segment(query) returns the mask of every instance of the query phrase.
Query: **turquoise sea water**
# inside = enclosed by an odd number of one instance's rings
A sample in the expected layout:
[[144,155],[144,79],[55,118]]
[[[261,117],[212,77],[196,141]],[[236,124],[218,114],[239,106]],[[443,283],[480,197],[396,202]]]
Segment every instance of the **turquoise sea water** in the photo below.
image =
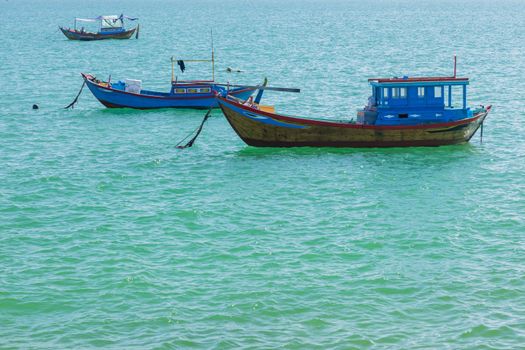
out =
[[[524,119],[525,5],[523,1],[256,1],[52,1],[4,0],[0,1],[0,307],[0,349],[203,349],[525,349],[525,162]],[[179,110],[142,111],[105,109],[86,90],[74,110],[61,109],[73,99],[81,84],[79,72],[90,72],[106,79],[141,78],[146,88],[168,89],[170,74],[169,57],[206,58],[209,54],[209,28],[214,30],[219,80],[255,84],[267,76],[273,85],[302,88],[301,95],[266,93],[267,101],[286,113],[338,119],[355,116],[355,110],[366,102],[369,91],[366,78],[381,76],[451,74],[453,53],[459,56],[459,74],[471,77],[469,104],[495,105],[485,124],[483,144],[477,136],[467,145],[437,148],[347,150],[331,149],[254,149],[243,144],[216,110],[193,148],[179,151],[173,146],[200,123],[203,111]],[[68,42],[56,26],[72,24],[72,18],[124,13],[141,18],[140,40],[93,42]],[[184,78],[204,78],[210,73],[208,65],[190,64]],[[245,71],[232,76],[223,71],[228,65]],[[42,109],[30,110],[34,102]]]

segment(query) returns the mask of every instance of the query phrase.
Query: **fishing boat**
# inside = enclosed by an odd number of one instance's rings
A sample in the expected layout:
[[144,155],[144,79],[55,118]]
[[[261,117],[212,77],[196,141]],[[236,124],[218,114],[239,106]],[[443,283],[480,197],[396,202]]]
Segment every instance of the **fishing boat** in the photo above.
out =
[[[472,109],[467,106],[467,87],[470,79],[457,77],[455,73],[450,77],[428,77],[374,78],[369,80],[372,90],[368,105],[358,111],[356,119],[340,121],[295,117],[278,114],[270,107],[261,108],[258,104],[240,100],[230,96],[218,97],[220,107],[227,120],[238,135],[246,144],[259,147],[298,147],[302,146],[321,147],[391,147],[452,145],[468,142],[481,126],[491,109],[491,106]],[[454,105],[452,99],[459,92],[462,97],[458,106]]]
[[[109,108],[127,108],[144,109],[167,108],[185,108],[206,109],[219,107],[216,96],[225,96],[229,94],[240,99],[247,99],[257,90],[258,86],[249,86],[222,84],[215,82],[215,60],[212,38],[211,59],[183,59],[171,57],[171,89],[167,92],[162,92],[142,89],[142,80],[128,79],[114,83],[110,81],[101,81],[92,75],[81,73],[85,83],[96,98],[105,106]],[[175,74],[175,62],[183,74],[188,62],[200,62],[211,63],[211,80],[197,80],[179,81]]]
[[[132,37],[135,32],[135,38],[138,38],[139,32],[139,24],[136,28],[128,29],[124,29],[124,20],[136,21],[138,18],[129,17],[122,14],[119,16],[114,15],[108,16],[100,16],[93,18],[75,18],[74,24],[74,28],[69,28],[59,27],[63,34],[70,40],[76,40],[87,41],[109,39],[128,39]],[[99,30],[95,32],[86,31],[82,26],[79,30],[77,27],[78,22],[99,22]]]
[[124,108],[145,109],[168,108],[186,108],[205,109],[218,107],[216,95],[226,96],[228,93],[240,99],[246,99],[253,94],[257,87],[240,87],[229,89],[222,84],[219,85],[210,80],[197,81],[199,80],[172,82],[170,92],[161,92],[142,89],[142,80],[127,79],[115,82],[98,80],[94,75],[81,73],[84,80],[89,89],[96,98],[105,106],[109,108]]

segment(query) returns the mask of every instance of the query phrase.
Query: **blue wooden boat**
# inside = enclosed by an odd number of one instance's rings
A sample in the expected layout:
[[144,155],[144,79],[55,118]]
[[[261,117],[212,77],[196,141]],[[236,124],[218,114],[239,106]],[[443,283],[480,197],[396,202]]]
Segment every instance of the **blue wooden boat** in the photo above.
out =
[[[295,147],[299,146],[328,147],[395,147],[418,146],[436,146],[456,144],[468,142],[482,125],[492,106],[473,109],[467,106],[467,92],[468,78],[457,78],[454,73],[453,77],[393,78],[381,78],[369,79],[373,91],[367,106],[357,112],[357,120],[336,121],[327,119],[315,119],[287,116],[275,113],[273,109],[253,103],[247,103],[228,96],[218,98],[220,106],[229,123],[242,140],[249,145],[263,147]],[[453,96],[461,95],[460,101],[453,101]]]
[[82,73],[82,76],[89,89],[98,100],[105,106],[109,108],[127,108],[144,109],[167,108],[188,108],[205,109],[218,107],[216,96],[226,96],[228,93],[242,100],[248,99],[254,92],[257,88],[256,86],[229,88],[223,84],[217,84],[212,81],[173,81],[169,92],[161,92],[142,89],[141,81],[128,79],[123,81],[113,82],[98,80],[95,76]]
[[[127,108],[144,109],[167,108],[185,108],[206,109],[218,107],[217,96],[225,96],[229,94],[242,100],[247,100],[259,86],[231,86],[215,82],[215,65],[213,41],[212,35],[211,59],[184,60],[171,57],[171,87],[168,93],[142,89],[142,82],[138,80],[128,79],[114,83],[107,81],[101,81],[92,75],[81,73],[85,83],[96,98],[105,106],[109,108]],[[202,62],[211,63],[212,76],[210,80],[199,80],[179,81],[175,74],[175,62],[179,65],[183,74],[188,62]]]
[[[58,27],[66,37],[71,40],[76,40],[87,41],[109,39],[129,39],[135,33],[137,39],[139,34],[139,26],[131,29],[124,29],[124,20],[134,21],[139,19],[122,15],[119,16],[114,15],[112,16],[99,16],[95,18],[75,18],[74,28],[70,28]],[[99,30],[95,32],[86,31],[82,26],[79,30],[77,27],[78,22],[99,22]]]

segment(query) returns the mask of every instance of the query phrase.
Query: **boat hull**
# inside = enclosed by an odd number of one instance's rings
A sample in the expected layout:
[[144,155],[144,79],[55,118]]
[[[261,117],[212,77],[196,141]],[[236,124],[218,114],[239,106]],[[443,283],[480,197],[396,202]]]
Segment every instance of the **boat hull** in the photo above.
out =
[[259,147],[398,147],[421,146],[437,146],[457,144],[468,142],[482,124],[489,111],[490,107],[479,112],[474,117],[453,122],[432,124],[405,126],[383,126],[365,125],[290,117],[265,112],[246,106],[225,98],[218,98],[220,106],[227,120],[241,139],[249,145]]
[[134,28],[129,30],[116,33],[106,34],[87,32],[83,32],[83,33],[69,29],[59,27],[62,32],[68,39],[73,40],[88,41],[110,39],[130,39],[135,32],[137,28]]
[[[211,87],[210,93],[193,94],[185,96],[179,96],[168,94],[139,94],[127,92],[121,90],[113,89],[105,84],[96,83],[90,75],[83,74],[86,84],[94,96],[105,106],[109,108],[157,109],[162,108],[183,108],[202,109],[217,108],[218,104],[215,92],[212,84],[199,84],[200,87]],[[231,90],[231,94],[239,98],[246,99],[254,93],[255,89],[244,89]]]

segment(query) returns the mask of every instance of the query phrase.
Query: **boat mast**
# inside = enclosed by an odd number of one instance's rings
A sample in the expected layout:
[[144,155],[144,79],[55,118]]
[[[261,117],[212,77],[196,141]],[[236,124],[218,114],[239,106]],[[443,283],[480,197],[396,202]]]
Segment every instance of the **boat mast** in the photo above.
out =
[[174,59],[172,55],[171,60],[171,80],[173,83],[174,79]]
[[180,60],[186,62],[211,62],[212,66],[212,81],[215,81],[215,70],[214,61],[215,63],[214,54],[213,33],[212,29],[211,31],[211,60],[207,59],[193,59],[189,60],[171,57],[171,62],[172,76],[171,78],[172,82],[175,81],[174,69],[174,65],[175,61]]
[[216,81],[215,80],[214,76],[215,78],[214,71],[215,70],[214,63],[214,53],[213,36],[213,31],[212,29],[210,30],[211,36],[211,53],[212,71],[212,81]]
[[457,60],[456,55],[454,55],[454,79],[456,76],[456,64]]

